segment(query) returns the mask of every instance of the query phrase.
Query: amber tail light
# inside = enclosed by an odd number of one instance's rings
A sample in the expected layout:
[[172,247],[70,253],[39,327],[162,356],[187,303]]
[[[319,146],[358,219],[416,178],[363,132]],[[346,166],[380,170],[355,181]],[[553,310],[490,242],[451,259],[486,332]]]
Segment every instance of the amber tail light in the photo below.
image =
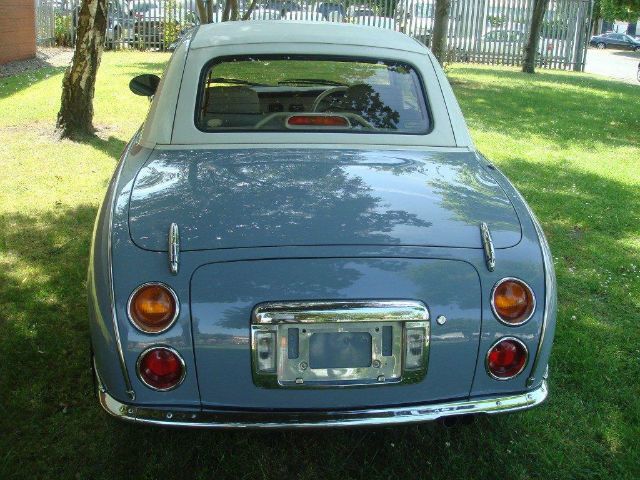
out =
[[498,282],[495,286],[492,293],[491,303],[494,314],[499,320],[508,325],[515,326],[525,323],[532,315],[535,309],[535,297],[530,287],[524,282],[518,279],[512,278],[505,278]]
[[154,390],[165,391],[175,388],[183,381],[186,371],[184,362],[181,356],[174,349],[167,347],[151,347],[143,352],[138,359],[137,366],[138,375],[140,379],[145,385]]
[[494,378],[500,380],[507,380],[513,378],[523,371],[526,365],[528,357],[528,351],[525,345],[518,339],[512,337],[508,337],[500,340],[492,346],[487,355],[486,364],[488,373]]
[[160,333],[170,328],[177,318],[179,306],[176,294],[168,286],[158,283],[148,283],[140,286],[133,292],[129,300],[128,307],[128,314],[131,321],[138,329],[146,333]]

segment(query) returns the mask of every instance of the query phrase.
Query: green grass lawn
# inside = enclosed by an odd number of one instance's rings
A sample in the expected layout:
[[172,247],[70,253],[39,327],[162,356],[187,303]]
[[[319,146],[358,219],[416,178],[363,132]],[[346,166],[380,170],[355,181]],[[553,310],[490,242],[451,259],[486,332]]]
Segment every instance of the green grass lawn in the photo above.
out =
[[160,72],[169,56],[159,53],[105,53],[99,76],[95,106],[98,137],[81,142],[57,141],[52,130],[59,102],[62,71],[54,68],[0,80],[0,372],[0,478],[110,479],[229,478],[504,478],[509,479],[640,478],[640,87],[568,72],[545,72],[528,77],[512,69],[454,65],[449,73],[478,147],[507,173],[541,219],[555,257],[559,286],[559,320],[550,368],[551,397],[546,405],[523,413],[480,419],[473,425],[447,429],[437,423],[399,428],[294,432],[222,432],[166,430],[118,423],[101,411],[93,394],[89,365],[85,283],[89,244],[95,214],[123,146],[142,120],[149,102],[128,92],[127,82],[135,73]]

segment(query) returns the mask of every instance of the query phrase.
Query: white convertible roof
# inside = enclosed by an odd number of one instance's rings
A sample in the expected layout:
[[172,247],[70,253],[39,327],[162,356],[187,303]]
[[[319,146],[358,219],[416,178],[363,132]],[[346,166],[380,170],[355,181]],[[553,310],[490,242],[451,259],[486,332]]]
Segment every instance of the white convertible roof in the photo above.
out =
[[377,47],[384,46],[391,49],[420,53],[425,52],[425,47],[410,37],[402,33],[383,28],[343,23],[291,21],[283,20],[273,20],[255,21],[237,21],[203,25],[198,28],[191,43],[191,49],[195,49],[219,46],[276,43],[298,44],[307,43],[333,44],[345,46]]

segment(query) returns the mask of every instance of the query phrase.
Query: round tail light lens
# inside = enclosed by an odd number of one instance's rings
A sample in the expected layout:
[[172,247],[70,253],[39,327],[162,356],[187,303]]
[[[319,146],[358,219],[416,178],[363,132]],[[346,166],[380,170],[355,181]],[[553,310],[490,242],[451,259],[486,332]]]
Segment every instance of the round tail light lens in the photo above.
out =
[[501,380],[507,380],[513,378],[522,372],[527,363],[528,353],[526,346],[518,339],[509,337],[500,340],[492,346],[487,355],[487,370],[492,377]]
[[146,333],[160,333],[166,330],[173,324],[177,317],[178,313],[178,304],[177,297],[173,291],[165,285],[157,283],[149,283],[140,286],[133,292],[129,300],[128,309],[129,318],[137,328]]
[[186,371],[184,361],[176,351],[168,347],[152,347],[143,352],[140,356],[137,363],[138,374],[142,382],[147,386],[152,389],[160,391],[166,391],[177,387],[183,381]]
[[524,282],[518,279],[510,278],[505,278],[497,283],[493,290],[491,302],[492,308],[497,318],[505,324],[514,326],[523,324],[532,317],[535,307],[535,297],[530,287]]

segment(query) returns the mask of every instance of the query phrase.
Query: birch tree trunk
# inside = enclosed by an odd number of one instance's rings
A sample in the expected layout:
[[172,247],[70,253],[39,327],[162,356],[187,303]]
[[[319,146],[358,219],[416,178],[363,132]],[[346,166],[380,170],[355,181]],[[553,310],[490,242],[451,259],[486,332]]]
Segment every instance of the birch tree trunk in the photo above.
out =
[[450,0],[436,0],[434,23],[431,41],[431,50],[440,63],[442,65],[446,59],[446,47],[448,24],[448,15],[450,4]]
[[107,20],[107,0],[83,0],[79,15],[75,52],[72,63],[67,69],[63,79],[61,105],[57,118],[57,127],[60,131],[62,137],[72,137],[78,135],[86,135],[94,133],[93,120],[93,101],[95,90],[95,81],[104,45]]
[[525,48],[522,70],[525,73],[535,73],[536,54],[537,54],[540,33],[545,14],[550,0],[535,0],[534,4],[529,34]]

